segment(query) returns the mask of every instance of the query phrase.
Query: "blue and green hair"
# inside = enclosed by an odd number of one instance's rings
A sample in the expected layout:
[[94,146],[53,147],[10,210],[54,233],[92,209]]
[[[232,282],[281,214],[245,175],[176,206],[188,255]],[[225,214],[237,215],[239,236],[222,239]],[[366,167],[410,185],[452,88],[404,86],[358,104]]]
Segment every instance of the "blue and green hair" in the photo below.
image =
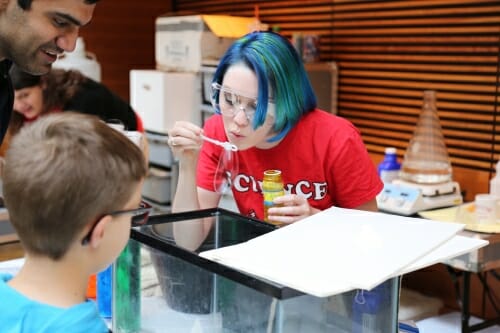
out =
[[[242,63],[252,70],[257,76],[259,90],[257,98],[257,109],[252,126],[255,130],[264,123],[267,113],[268,100],[273,100],[276,106],[275,121],[273,129],[277,134],[267,141],[271,142],[279,140],[285,136],[304,114],[315,109],[317,104],[315,95],[301,59],[293,46],[285,37],[273,32],[252,32],[237,40],[226,52],[220,61],[213,78],[213,82],[222,84],[223,78],[229,67]],[[211,98],[218,100],[218,91]],[[269,96],[271,91],[274,96]]]

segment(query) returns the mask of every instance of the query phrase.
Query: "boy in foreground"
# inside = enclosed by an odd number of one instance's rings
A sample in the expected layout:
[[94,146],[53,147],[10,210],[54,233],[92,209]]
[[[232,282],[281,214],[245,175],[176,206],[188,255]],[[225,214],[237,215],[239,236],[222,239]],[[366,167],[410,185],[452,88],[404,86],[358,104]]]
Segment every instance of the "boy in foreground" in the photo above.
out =
[[146,162],[140,149],[124,135],[108,126],[96,117],[69,112],[46,116],[23,128],[13,140],[3,167],[3,192],[11,223],[16,230],[25,252],[25,264],[15,277],[0,276],[0,317],[3,332],[108,332],[107,326],[100,317],[95,302],[86,299],[87,283],[90,275],[104,269],[115,260],[128,241],[132,218],[135,223],[145,222],[150,210],[141,203],[141,189],[147,169]]

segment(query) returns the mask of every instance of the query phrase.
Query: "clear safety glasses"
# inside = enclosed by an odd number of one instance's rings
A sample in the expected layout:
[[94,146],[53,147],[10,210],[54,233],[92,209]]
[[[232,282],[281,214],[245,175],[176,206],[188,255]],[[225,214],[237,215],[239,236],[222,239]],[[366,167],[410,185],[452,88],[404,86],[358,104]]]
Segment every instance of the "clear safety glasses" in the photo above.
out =
[[[239,111],[243,111],[248,122],[252,124],[257,108],[257,99],[255,98],[245,96],[236,92],[217,83],[212,83],[212,103],[216,112],[228,117],[234,117]],[[274,102],[269,99],[268,106],[268,111],[273,109]]]

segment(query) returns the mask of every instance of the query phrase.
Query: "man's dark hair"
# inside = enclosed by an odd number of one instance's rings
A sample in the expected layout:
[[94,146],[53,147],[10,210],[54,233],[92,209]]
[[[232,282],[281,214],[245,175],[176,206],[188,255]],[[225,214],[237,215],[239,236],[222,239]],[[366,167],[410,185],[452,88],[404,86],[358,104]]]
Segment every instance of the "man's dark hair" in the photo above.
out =
[[[34,0],[17,0],[19,6],[24,10],[29,10],[33,1]],[[100,0],[83,0],[85,3],[89,4],[93,4]]]

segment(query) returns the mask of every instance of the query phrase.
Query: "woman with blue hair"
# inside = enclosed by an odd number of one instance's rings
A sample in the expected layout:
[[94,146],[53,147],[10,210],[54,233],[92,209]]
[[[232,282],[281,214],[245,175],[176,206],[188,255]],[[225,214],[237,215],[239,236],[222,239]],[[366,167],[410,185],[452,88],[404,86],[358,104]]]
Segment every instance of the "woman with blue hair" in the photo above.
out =
[[316,98],[301,60],[294,48],[287,39],[278,34],[270,32],[253,32],[239,39],[229,48],[221,60],[215,73],[212,85],[212,99],[216,114],[206,121],[203,129],[189,122],[177,122],[169,132],[169,143],[179,161],[179,181],[173,205],[174,212],[217,207],[222,194],[214,187],[214,180],[220,168],[220,157],[224,155],[224,149],[204,139],[208,137],[223,142],[227,141],[238,148],[230,159],[233,196],[241,214],[262,219],[263,213],[262,179],[264,171],[270,169],[281,169],[285,188],[285,195],[274,199],[275,207],[268,209],[269,220],[278,223],[292,223],[332,206],[370,210],[377,210],[375,196],[384,188],[362,141],[359,131],[347,120],[316,108]]

